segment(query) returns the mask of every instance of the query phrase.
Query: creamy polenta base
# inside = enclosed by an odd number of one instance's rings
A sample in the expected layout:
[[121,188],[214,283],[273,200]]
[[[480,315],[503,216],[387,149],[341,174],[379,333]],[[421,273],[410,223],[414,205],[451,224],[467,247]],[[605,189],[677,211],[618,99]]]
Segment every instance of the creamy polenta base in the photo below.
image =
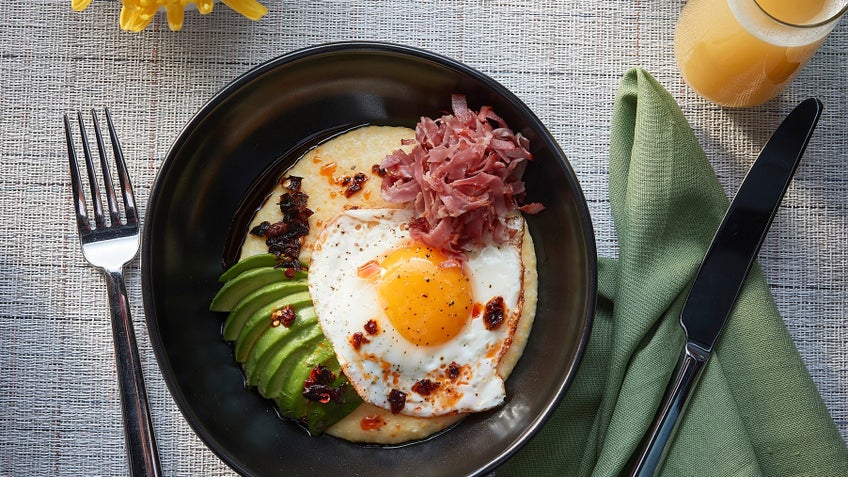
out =
[[[381,178],[372,170],[372,166],[381,162],[384,157],[401,147],[402,140],[414,138],[414,130],[401,127],[367,126],[352,130],[321,144],[304,155],[285,175],[302,177],[302,191],[309,196],[308,207],[315,212],[309,219],[310,231],[305,240],[299,260],[308,266],[316,239],[323,226],[342,210],[353,208],[399,208],[404,205],[383,200],[380,194]],[[423,418],[394,414],[387,410],[365,403],[326,431],[328,434],[354,442],[382,444],[394,444],[423,439],[446,428],[463,418],[462,414]],[[500,375],[507,379],[523,351],[535,316],[538,284],[535,250],[529,233],[525,226],[521,252],[524,265],[524,296],[521,316],[510,347],[503,357],[498,367]],[[275,223],[282,219],[277,200],[286,190],[278,184],[251,222],[248,230],[264,221]],[[253,255],[267,253],[268,249],[263,238],[247,234],[242,249],[240,259]],[[361,189],[347,196],[345,178],[353,178],[359,172],[367,177]],[[364,425],[374,422],[381,422],[380,426]]]

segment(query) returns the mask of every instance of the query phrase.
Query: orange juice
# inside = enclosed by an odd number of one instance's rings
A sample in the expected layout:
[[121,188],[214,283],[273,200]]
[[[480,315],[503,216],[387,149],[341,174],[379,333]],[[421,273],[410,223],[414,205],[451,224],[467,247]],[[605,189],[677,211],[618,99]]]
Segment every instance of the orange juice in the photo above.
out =
[[845,0],[689,0],[681,13],[675,36],[675,53],[680,70],[688,84],[703,97],[724,106],[741,107],[758,105],[774,97],[790,82],[806,63],[836,24],[844,11]]

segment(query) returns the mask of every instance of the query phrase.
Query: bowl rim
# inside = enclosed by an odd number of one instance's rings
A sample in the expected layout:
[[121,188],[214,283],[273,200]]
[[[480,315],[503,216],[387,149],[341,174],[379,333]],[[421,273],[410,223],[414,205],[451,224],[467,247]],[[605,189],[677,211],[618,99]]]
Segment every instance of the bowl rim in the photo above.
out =
[[[541,133],[539,138],[546,141],[559,160],[561,166],[566,170],[567,184],[581,200],[582,207],[578,207],[579,221],[582,228],[588,269],[583,324],[574,359],[566,371],[566,377],[559,385],[556,392],[510,446],[503,449],[496,458],[487,463],[472,475],[483,476],[500,466],[531,439],[545,424],[559,405],[574,379],[584,357],[592,329],[597,301],[597,248],[592,220],[585,197],[572,166],[551,133],[529,107],[507,88],[489,76],[459,61],[421,48],[381,41],[341,41],[308,46],[279,55],[252,67],[229,82],[204,103],[179,132],[169,148],[153,181],[144,215],[144,224],[148,223],[157,207],[164,179],[173,165],[173,156],[183,148],[198,124],[206,120],[224,102],[246,84],[279,67],[318,55],[345,52],[356,54],[397,54],[415,59],[428,61],[469,76],[482,83],[517,109],[533,129]],[[140,261],[143,304],[150,342],[162,377],[180,412],[196,435],[215,455],[239,474],[251,475],[250,471],[221,446],[192,411],[189,400],[182,393],[163,345],[153,303],[151,275],[147,264],[151,262],[150,228],[143,225]]]

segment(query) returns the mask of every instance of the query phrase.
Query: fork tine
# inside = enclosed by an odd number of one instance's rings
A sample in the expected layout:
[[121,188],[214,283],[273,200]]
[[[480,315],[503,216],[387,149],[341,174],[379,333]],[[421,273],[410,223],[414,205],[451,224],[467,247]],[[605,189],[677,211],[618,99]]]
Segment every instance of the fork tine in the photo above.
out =
[[117,203],[112,176],[110,170],[107,159],[106,151],[100,126],[95,110],[91,109],[91,114],[95,131],[96,140],[104,182],[108,207],[110,216],[110,222],[112,226],[121,224]]
[[72,192],[74,199],[75,210],[78,227],[81,231],[88,231],[90,227],[87,215],[87,210],[84,193],[83,193],[79,171],[79,165],[75,148],[72,137],[70,124],[67,114],[63,115],[69,157],[70,171]]
[[94,210],[95,227],[100,228],[105,227],[102,204],[96,175],[84,123],[81,112],[77,111],[77,117],[79,125],[89,182]]
[[122,150],[112,119],[111,114],[108,108],[104,108],[107,120],[107,124],[113,148],[114,155],[117,167],[117,171],[121,186],[123,199],[127,218],[127,223],[138,225],[138,221],[133,190],[127,170],[126,164]]

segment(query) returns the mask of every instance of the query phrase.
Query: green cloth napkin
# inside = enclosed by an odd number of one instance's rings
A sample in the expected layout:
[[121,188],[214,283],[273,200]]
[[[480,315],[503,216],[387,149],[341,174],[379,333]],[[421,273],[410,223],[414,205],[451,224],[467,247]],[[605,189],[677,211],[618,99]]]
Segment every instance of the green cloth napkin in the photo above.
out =
[[[684,338],[678,319],[689,286],[729,203],[703,152],[674,99],[645,71],[633,68],[622,78],[614,109],[611,129],[609,195],[620,247],[619,259],[600,258],[598,305],[592,333],[582,364],[560,407],[541,431],[496,473],[500,476],[616,476],[624,467],[654,417],[682,349]],[[661,474],[665,476],[848,476],[848,452],[789,336],[760,269],[755,266],[682,421]]]

